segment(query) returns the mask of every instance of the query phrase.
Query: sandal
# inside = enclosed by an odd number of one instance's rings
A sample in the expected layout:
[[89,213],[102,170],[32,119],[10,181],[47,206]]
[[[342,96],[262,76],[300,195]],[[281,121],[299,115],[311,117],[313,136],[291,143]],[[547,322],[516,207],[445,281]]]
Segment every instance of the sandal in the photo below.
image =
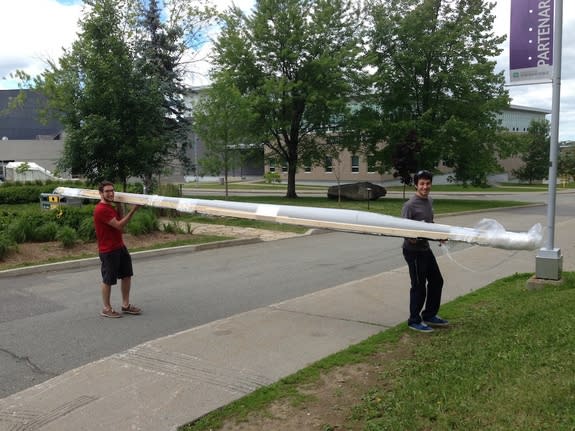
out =
[[139,308],[131,304],[130,303],[127,307],[123,307],[123,305],[121,309],[123,313],[128,314],[137,315],[141,314],[142,310]]
[[122,315],[114,310],[115,309],[109,308],[111,309],[103,309],[100,314],[101,316],[111,318],[118,318],[122,317]]

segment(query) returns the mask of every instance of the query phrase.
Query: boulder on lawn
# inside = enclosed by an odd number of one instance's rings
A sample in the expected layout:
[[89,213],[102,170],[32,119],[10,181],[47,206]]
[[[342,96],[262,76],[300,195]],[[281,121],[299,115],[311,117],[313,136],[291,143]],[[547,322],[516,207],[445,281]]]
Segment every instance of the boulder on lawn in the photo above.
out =
[[333,199],[338,199],[338,195],[341,199],[362,201],[369,200],[375,200],[386,195],[386,190],[384,187],[368,182],[359,182],[357,183],[345,184],[330,186],[328,189],[328,198]]

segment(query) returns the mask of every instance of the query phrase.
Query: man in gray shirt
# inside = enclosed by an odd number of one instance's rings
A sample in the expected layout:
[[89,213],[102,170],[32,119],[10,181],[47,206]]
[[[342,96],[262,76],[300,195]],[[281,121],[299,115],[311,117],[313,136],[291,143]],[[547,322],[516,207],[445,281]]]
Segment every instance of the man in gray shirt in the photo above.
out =
[[[410,297],[410,315],[408,321],[409,328],[420,332],[433,332],[432,326],[447,326],[448,322],[437,315],[440,307],[443,282],[443,278],[434,255],[427,239],[421,239],[405,238],[403,245],[403,254],[409,268],[411,282]],[[422,221],[433,224],[433,213],[432,200],[429,196],[433,177],[430,171],[420,171],[413,176],[416,193],[402,207],[402,217],[413,220]]]

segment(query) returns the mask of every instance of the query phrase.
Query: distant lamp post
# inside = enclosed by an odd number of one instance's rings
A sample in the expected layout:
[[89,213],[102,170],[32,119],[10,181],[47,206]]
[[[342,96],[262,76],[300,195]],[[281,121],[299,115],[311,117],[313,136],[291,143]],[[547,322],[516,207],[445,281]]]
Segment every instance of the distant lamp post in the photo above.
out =
[[366,188],[367,192],[367,208],[369,211],[370,207],[371,193],[372,189],[369,187]]

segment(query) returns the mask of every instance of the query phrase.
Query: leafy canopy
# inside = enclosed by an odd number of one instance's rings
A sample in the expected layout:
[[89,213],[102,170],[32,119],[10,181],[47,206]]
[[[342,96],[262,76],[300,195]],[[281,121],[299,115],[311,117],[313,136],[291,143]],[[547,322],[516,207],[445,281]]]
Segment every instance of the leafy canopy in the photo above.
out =
[[288,165],[288,197],[296,197],[295,176],[298,165],[304,159],[306,163],[322,159],[320,148],[317,144],[330,130],[337,129],[348,113],[348,101],[352,97],[360,47],[357,37],[359,15],[351,0],[258,0],[251,15],[247,15],[237,8],[232,8],[223,16],[224,24],[222,33],[216,45],[214,78],[216,82],[224,76],[232,81],[246,99],[255,115],[254,132],[274,156]]
[[441,161],[454,168],[456,180],[481,184],[488,173],[496,167],[496,160],[499,124],[496,114],[509,104],[503,74],[494,72],[495,58],[501,51],[500,45],[505,38],[493,36],[494,4],[481,0],[461,0],[456,2],[443,0],[387,0],[376,2],[371,9],[372,18],[370,63],[375,72],[372,105],[380,115],[379,132],[372,135],[384,138],[388,148],[383,153],[383,163],[388,165],[396,148],[414,130],[422,141],[419,168],[433,169]]

